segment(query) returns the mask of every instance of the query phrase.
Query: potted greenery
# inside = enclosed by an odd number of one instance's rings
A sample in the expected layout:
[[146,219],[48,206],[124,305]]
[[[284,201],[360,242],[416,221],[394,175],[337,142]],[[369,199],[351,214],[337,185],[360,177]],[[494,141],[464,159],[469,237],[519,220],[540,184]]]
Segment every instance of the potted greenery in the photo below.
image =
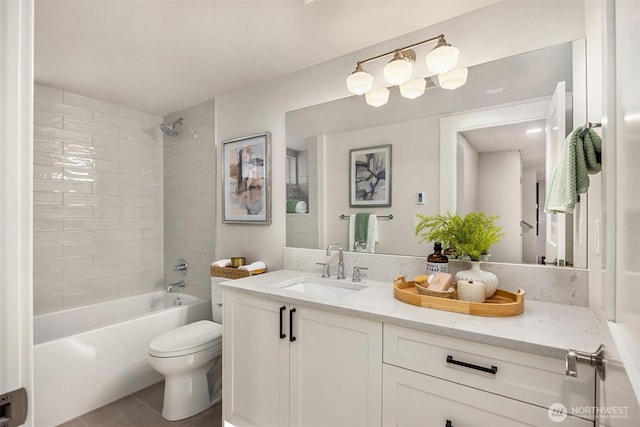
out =
[[495,274],[480,269],[481,256],[489,254],[490,247],[499,241],[504,234],[500,226],[495,225],[495,221],[499,216],[489,216],[482,212],[472,212],[463,217],[456,214],[437,215],[431,216],[418,215],[419,221],[415,228],[415,235],[420,237],[420,241],[441,242],[444,248],[451,249],[455,257],[459,259],[469,258],[472,266],[469,270],[458,271],[455,276],[456,280],[475,280],[484,282],[487,286],[486,297],[493,295],[498,286],[498,280]]

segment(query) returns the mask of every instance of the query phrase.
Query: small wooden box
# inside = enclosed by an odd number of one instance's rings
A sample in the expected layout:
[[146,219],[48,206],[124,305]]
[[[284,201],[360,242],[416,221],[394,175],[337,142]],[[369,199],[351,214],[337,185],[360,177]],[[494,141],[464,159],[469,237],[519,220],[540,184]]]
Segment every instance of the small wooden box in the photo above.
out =
[[210,273],[211,277],[221,277],[231,279],[238,279],[251,276],[252,275],[260,274],[266,272],[266,269],[263,269],[254,271],[240,270],[236,268],[228,267],[223,267],[211,266]]

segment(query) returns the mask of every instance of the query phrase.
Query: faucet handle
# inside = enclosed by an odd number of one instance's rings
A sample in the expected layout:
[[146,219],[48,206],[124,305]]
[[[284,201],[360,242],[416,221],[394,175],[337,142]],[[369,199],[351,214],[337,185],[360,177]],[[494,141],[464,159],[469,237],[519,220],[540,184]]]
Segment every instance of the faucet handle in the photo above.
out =
[[325,278],[329,278],[330,276],[329,264],[327,263],[318,262],[315,264],[320,265],[324,266],[323,267],[322,277]]
[[352,281],[355,282],[359,282],[363,279],[361,279],[360,270],[368,270],[368,268],[364,267],[354,266],[353,268],[353,272]]

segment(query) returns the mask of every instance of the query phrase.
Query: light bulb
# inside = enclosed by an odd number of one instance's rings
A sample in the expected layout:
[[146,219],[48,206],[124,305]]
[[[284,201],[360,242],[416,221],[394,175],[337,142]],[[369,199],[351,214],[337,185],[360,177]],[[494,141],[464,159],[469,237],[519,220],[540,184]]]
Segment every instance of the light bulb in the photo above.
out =
[[365,98],[368,105],[375,107],[379,107],[386,104],[389,98],[390,92],[387,88],[383,87],[378,89],[371,90],[365,94]]
[[396,52],[393,59],[383,68],[383,73],[386,81],[390,84],[395,85],[399,85],[406,82],[411,78],[413,71],[413,62],[410,57],[405,57],[400,52]]
[[453,90],[458,88],[462,86],[466,83],[468,74],[468,68],[462,68],[455,70],[451,71],[438,75],[438,79],[440,86],[445,89]]
[[372,75],[365,71],[363,67],[359,64],[358,64],[355,71],[347,77],[346,81],[348,90],[352,93],[357,95],[361,95],[369,91],[373,84],[374,79]]
[[450,45],[442,38],[441,38],[436,45],[426,57],[426,62],[430,71],[436,73],[444,73],[453,69],[457,63],[459,55],[459,50],[456,48]]
[[426,79],[415,79],[404,83],[399,86],[400,92],[403,97],[411,99],[414,99],[424,94],[426,85]]

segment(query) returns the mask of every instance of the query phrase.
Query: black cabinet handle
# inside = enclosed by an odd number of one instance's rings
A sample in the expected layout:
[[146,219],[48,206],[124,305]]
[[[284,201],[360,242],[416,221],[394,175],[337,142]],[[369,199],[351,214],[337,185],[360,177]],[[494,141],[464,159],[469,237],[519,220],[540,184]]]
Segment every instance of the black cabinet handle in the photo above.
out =
[[293,314],[297,311],[295,310],[297,309],[294,308],[290,309],[290,317],[289,321],[290,331],[290,339],[289,337],[290,342],[292,342],[296,341],[296,337],[293,334]]
[[452,420],[448,420],[447,418],[445,425],[445,427],[454,427],[451,421]]
[[280,334],[280,339],[282,339],[286,338],[286,335],[283,330],[283,314],[286,309],[286,306],[281,306],[280,309],[279,329],[280,331],[279,336]]
[[453,356],[449,355],[448,354],[446,361],[448,363],[464,367],[473,369],[492,374],[496,374],[498,369],[497,366],[491,366],[491,368],[488,368],[472,364],[466,362],[458,361],[453,359]]

